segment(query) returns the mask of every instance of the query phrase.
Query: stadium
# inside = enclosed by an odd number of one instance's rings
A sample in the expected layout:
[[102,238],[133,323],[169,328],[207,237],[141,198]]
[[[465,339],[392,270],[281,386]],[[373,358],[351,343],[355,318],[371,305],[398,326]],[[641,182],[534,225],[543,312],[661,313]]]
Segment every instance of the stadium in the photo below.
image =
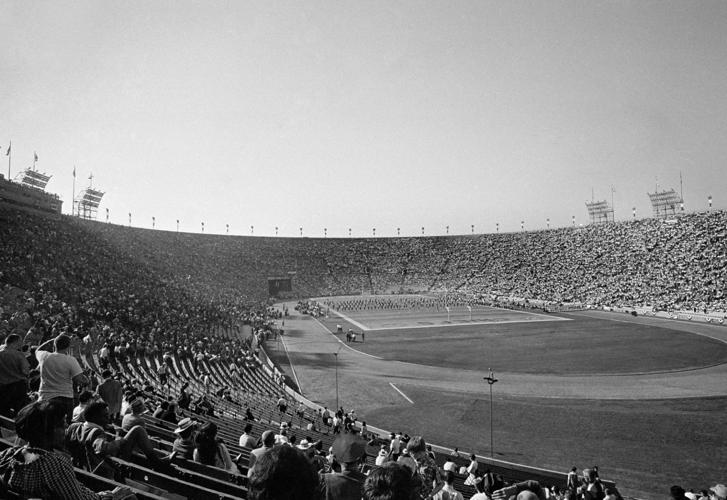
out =
[[164,2],[1,1],[0,240],[0,499],[170,500],[727,500],[727,196],[725,169],[727,124],[727,2],[475,0]]
[[[534,479],[564,486],[569,466],[597,467],[627,496],[650,499],[668,483],[703,484],[721,473],[724,457],[723,416],[727,352],[723,284],[725,231],[705,231],[706,227],[727,227],[727,213],[718,211],[689,214],[672,223],[657,219],[528,233],[465,236],[372,239],[276,238],[203,235],[133,228],[48,213],[3,202],[2,235],[3,326],[7,333],[28,327],[44,339],[60,330],[77,333],[88,371],[109,363],[99,358],[100,342],[137,346],[112,363],[122,376],[149,384],[148,407],[159,401],[157,366],[169,358],[175,397],[187,377],[194,394],[207,393],[216,409],[219,429],[239,434],[246,407],[254,412],[258,432],[290,418],[294,435],[331,442],[330,434],[304,429],[291,407],[283,417],[275,407],[282,390],[306,404],[304,421],[314,421],[321,407],[353,409],[376,438],[386,440],[389,431],[426,436],[443,460],[455,447],[511,480]],[[228,365],[232,337],[260,340],[263,365],[256,370],[245,363],[234,369],[251,371],[242,388],[230,382],[238,378]],[[170,477],[145,470],[138,456],[125,466],[129,485],[144,477],[158,491],[176,491]],[[169,446],[169,428],[152,421],[160,447]],[[594,260],[589,247],[610,249],[610,259]],[[187,340],[176,348],[163,327]],[[178,465],[178,483],[187,484],[189,471]],[[149,342],[146,329],[158,333],[165,342]],[[231,388],[230,403],[216,389]],[[20,321],[23,310],[34,322]],[[466,495],[475,489],[459,483]],[[208,373],[214,382],[199,382]],[[274,309],[258,309],[266,301]]]

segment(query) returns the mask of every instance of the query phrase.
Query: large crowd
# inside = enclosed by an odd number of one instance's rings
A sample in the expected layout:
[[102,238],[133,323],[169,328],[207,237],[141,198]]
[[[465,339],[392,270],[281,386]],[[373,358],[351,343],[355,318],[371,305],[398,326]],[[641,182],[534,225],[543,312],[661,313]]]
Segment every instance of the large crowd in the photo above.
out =
[[[130,492],[122,489],[95,494],[74,480],[71,463],[99,472],[105,454],[123,457],[140,450],[155,469],[165,471],[169,461],[155,450],[135,413],[135,397],[159,388],[147,387],[140,381],[114,381],[109,368],[148,357],[166,360],[172,356],[197,362],[218,359],[235,366],[253,358],[257,343],[231,334],[247,324],[256,339],[266,337],[278,312],[265,305],[267,277],[295,270],[294,287],[301,295],[311,296],[422,291],[455,291],[451,296],[421,299],[420,307],[444,307],[495,296],[602,305],[643,305],[670,310],[691,309],[718,311],[727,309],[724,291],[727,257],[727,214],[720,212],[687,215],[672,223],[652,220],[526,233],[452,237],[336,240],[314,239],[234,238],[148,231],[0,208],[0,414],[15,419],[16,432],[28,445],[1,453],[0,466],[20,471],[10,486],[46,498],[126,498]],[[361,439],[355,432],[342,432],[331,454],[314,453],[299,445],[278,444],[261,434],[255,463],[249,464],[249,498],[430,498],[460,500],[453,484],[454,472],[433,466],[424,439],[391,436],[375,469],[364,468]],[[463,471],[478,493],[473,498],[543,498],[616,499],[619,493],[603,486],[592,468],[575,477],[569,487],[558,491],[535,483],[501,484],[492,472],[475,468]],[[206,462],[219,460],[222,466],[231,468],[231,461],[215,446],[215,428],[200,426],[186,435],[178,451]],[[397,308],[402,301],[383,297],[329,302],[328,308]],[[74,443],[83,451],[84,460],[70,462],[55,452]],[[179,421],[178,402],[161,401],[158,415]],[[104,371],[100,380],[83,361],[95,352]],[[95,434],[117,420],[124,433],[114,438]],[[675,488],[671,492],[674,500],[705,497]],[[710,494],[712,499],[727,500],[724,486],[716,485]],[[202,410],[208,402],[202,397],[196,403]],[[320,469],[323,458],[330,464]]]

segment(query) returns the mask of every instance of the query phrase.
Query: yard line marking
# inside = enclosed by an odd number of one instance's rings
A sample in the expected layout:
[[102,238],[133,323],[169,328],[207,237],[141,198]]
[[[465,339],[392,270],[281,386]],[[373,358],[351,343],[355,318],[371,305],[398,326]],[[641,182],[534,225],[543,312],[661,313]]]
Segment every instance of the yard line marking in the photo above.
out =
[[343,313],[340,312],[334,309],[330,309],[333,313],[356,326],[362,330],[367,331],[371,329],[365,325],[354,320]]
[[411,404],[414,404],[414,402],[399,389],[392,383],[390,381],[389,385]]

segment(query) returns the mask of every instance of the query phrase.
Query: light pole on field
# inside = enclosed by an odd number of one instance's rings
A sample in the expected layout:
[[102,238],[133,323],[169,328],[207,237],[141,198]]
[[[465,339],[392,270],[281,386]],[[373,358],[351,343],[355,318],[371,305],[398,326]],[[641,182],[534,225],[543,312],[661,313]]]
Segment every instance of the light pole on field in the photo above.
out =
[[493,404],[492,387],[498,380],[494,378],[494,374],[491,368],[489,370],[489,375],[483,379],[489,384],[490,398],[490,453],[492,459],[494,456],[493,431]]
[[339,406],[339,391],[338,368],[338,358],[340,351],[341,350],[343,346],[339,346],[339,350],[334,353],[335,359],[335,372],[336,394],[336,411],[338,410]]

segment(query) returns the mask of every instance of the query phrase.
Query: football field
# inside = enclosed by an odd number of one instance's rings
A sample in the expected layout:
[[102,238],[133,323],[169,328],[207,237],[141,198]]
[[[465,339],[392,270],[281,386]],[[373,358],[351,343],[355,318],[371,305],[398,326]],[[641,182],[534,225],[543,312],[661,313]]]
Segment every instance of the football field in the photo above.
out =
[[[727,328],[598,311],[546,313],[483,307],[473,310],[472,321],[465,306],[457,311],[418,310],[350,310],[319,319],[295,313],[286,319],[284,345],[304,396],[333,408],[339,396],[341,406],[355,409],[370,425],[426,436],[430,441],[485,455],[489,453],[489,399],[484,378],[491,367],[499,381],[493,388],[495,456],[500,459],[566,472],[573,464],[581,468],[598,464],[606,478],[617,480],[626,493],[642,498],[663,498],[670,484],[714,484],[722,475],[722,464],[727,463],[727,436],[724,432],[724,410],[727,406]],[[365,341],[346,342],[345,334],[348,329],[364,333]]]

